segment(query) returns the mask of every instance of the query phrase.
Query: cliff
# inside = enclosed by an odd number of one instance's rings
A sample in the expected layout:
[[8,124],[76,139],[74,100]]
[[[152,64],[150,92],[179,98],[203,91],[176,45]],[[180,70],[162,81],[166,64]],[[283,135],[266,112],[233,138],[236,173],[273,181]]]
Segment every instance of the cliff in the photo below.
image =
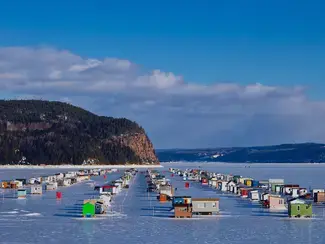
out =
[[65,103],[33,100],[10,100],[8,101],[0,100],[0,164],[76,164],[155,164],[159,163],[152,144],[145,132],[143,128],[136,123],[124,118],[115,119],[117,118],[99,116],[77,107]]

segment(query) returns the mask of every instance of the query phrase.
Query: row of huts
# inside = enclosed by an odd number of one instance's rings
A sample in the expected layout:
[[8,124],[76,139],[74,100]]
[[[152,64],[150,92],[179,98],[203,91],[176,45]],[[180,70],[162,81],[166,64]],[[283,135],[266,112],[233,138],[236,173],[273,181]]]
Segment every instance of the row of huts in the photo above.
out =
[[148,170],[147,173],[146,178],[148,186],[147,190],[150,192],[156,192],[158,193],[158,197],[157,197],[160,202],[164,202],[171,201],[171,200],[174,195],[175,190],[172,186],[170,182],[164,175],[160,174],[160,172],[156,170]]
[[29,194],[42,194],[43,190],[50,191],[57,190],[58,187],[63,187],[70,186],[77,183],[85,181],[90,179],[90,176],[99,175],[112,171],[113,170],[92,169],[87,170],[71,171],[64,173],[58,173],[51,175],[46,175],[37,177],[33,177],[28,179],[19,178],[14,180],[2,180],[0,186],[4,189],[15,189],[17,193],[17,198],[26,198],[29,189]]
[[175,196],[175,190],[172,186],[170,182],[166,177],[155,170],[148,170],[147,175],[148,191],[156,191],[158,194],[158,199],[161,203],[169,201],[172,201],[172,209],[174,212],[174,218],[192,218],[193,215],[213,215],[219,213],[219,198],[193,198],[190,196]]
[[247,198],[253,201],[260,202],[262,206],[274,211],[288,211],[289,217],[312,217],[312,204],[310,203],[310,199],[314,198],[314,201],[318,201],[323,200],[324,190],[320,189],[316,189],[309,191],[305,188],[300,187],[299,185],[285,184],[283,179],[256,180],[252,178],[244,177],[238,175],[234,175],[210,172],[197,169],[190,169],[182,170],[170,168],[169,171],[173,174],[183,177],[183,181],[195,181],[201,183],[199,184],[210,186],[222,192],[235,194],[243,198]]
[[113,196],[121,192],[125,188],[129,188],[130,183],[132,178],[136,175],[137,171],[136,169],[131,169],[123,171],[124,173],[121,177],[116,180],[109,182],[104,183],[106,184],[95,186],[94,190],[98,192],[98,197],[91,199],[86,199],[83,201],[82,214],[83,217],[90,218],[96,217],[97,215],[106,214],[109,209]]

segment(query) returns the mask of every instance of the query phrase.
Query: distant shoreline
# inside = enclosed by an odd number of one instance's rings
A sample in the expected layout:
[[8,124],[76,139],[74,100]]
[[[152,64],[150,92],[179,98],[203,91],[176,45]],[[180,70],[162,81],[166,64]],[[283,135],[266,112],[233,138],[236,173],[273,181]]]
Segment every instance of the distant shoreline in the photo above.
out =
[[200,161],[194,162],[180,161],[176,161],[174,162],[161,162],[161,165],[166,165],[164,166],[173,165],[178,165],[176,164],[185,165],[203,165],[201,166],[208,165],[220,165],[239,166],[251,166],[251,167],[264,165],[273,166],[282,166],[297,165],[295,166],[302,165],[306,165],[310,166],[315,165],[320,165],[325,166],[325,163],[308,163],[304,162],[300,163],[275,163],[261,162],[255,163],[235,162],[198,162]]
[[107,168],[105,169],[116,168],[126,169],[131,168],[161,168],[164,166],[160,165],[155,165],[157,164],[153,165],[41,165],[43,166],[37,165],[0,165],[0,169],[96,169],[100,168],[102,169]]

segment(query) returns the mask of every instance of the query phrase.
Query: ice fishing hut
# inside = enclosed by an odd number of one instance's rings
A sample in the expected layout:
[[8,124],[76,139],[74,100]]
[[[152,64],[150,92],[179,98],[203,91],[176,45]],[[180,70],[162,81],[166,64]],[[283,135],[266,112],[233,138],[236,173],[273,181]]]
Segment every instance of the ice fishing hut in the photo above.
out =
[[300,218],[300,217],[305,218],[311,218],[312,216],[312,204],[308,204],[304,201],[300,199],[291,199],[293,200],[289,200],[288,207],[289,212],[288,210],[289,217]]
[[101,186],[99,190],[100,194],[107,194],[114,195],[118,193],[117,190],[117,186],[113,185],[103,185],[105,186]]
[[201,185],[208,185],[208,179],[204,177],[204,178],[201,179]]
[[226,176],[225,174],[224,180],[228,182],[233,180],[233,176],[228,174]]
[[280,194],[282,191],[283,185],[275,185],[274,188],[275,189],[274,192],[278,194]]
[[56,175],[49,175],[48,178],[49,182],[56,182],[57,178],[56,179]]
[[259,187],[259,181],[257,180],[252,180],[252,185],[251,186],[255,188],[255,187]]
[[111,199],[111,195],[102,195],[101,194],[100,199],[103,203],[106,209],[108,209],[110,206]]
[[253,187],[252,186],[253,179],[247,178],[244,179],[244,184],[249,187]]
[[50,182],[50,180],[49,176],[45,175],[43,176],[41,176],[43,184],[44,183]]
[[95,217],[95,213],[96,211],[95,212],[96,207],[95,209],[95,204],[93,202],[87,201],[83,203],[82,213],[83,217],[89,217],[87,218],[94,217]]
[[284,179],[270,179],[268,180],[269,184],[269,190],[272,190],[270,191],[275,192],[275,189],[276,185],[284,185]]
[[71,185],[78,183],[78,178],[77,177],[73,177],[69,179],[71,180],[70,186]]
[[251,189],[252,188],[240,187],[239,189],[239,193],[242,198],[248,198],[248,194]]
[[55,174],[56,180],[63,180],[64,176],[64,174],[62,173],[57,173]]
[[312,192],[312,197],[314,198],[316,193],[321,192],[325,192],[325,190],[323,189],[313,189]]
[[259,195],[259,191],[257,190],[251,190],[250,192],[249,190],[249,195],[248,195],[251,201],[259,201],[260,199]]
[[11,181],[10,184],[10,188],[13,189],[18,189],[18,187],[17,182],[13,181]]
[[270,195],[269,193],[264,192],[260,192],[260,201],[264,202],[262,201],[268,201],[268,199]]
[[227,181],[218,181],[218,190],[225,192],[227,191],[227,187],[228,183]]
[[269,206],[268,206],[270,210],[285,210],[287,209],[285,205],[285,199],[282,197],[278,195],[269,195],[268,200],[268,202]]
[[211,215],[219,213],[219,199],[217,198],[193,198],[192,201],[192,213],[196,215]]
[[20,199],[25,199],[27,194],[27,193],[26,189],[18,189],[17,192],[17,198]]
[[282,194],[285,195],[292,195],[293,197],[297,197],[298,195],[299,194],[293,194],[294,190],[296,192],[294,193],[298,192],[296,191],[299,190],[299,185],[289,184],[285,184],[287,185],[283,185],[282,190]]
[[318,192],[314,194],[314,202],[317,203],[324,203],[325,201],[325,192]]
[[259,187],[266,190],[267,189],[269,189],[269,181],[267,180],[259,180],[258,183],[258,187]]
[[236,192],[234,190],[236,186],[236,183],[233,181],[229,181],[227,185],[227,189],[228,191],[236,194]]
[[116,180],[115,183],[115,184],[119,184],[121,190],[124,186],[125,184],[125,181],[124,180],[120,178],[121,179]]
[[63,181],[63,186],[70,186],[72,183],[72,179],[70,178],[64,178]]
[[168,195],[161,193],[159,195],[159,201],[162,202],[167,202],[170,198]]
[[116,194],[120,193],[122,189],[122,183],[118,182],[113,181],[115,182],[112,183],[116,186]]
[[174,192],[173,193],[173,189],[171,185],[164,185],[166,186],[161,186],[159,190],[160,195],[161,194],[165,194],[170,197],[172,197]]
[[31,194],[42,194],[42,185],[36,184],[38,185],[32,185],[30,189],[31,189]]
[[16,181],[18,181],[22,183],[21,187],[22,186],[27,184],[27,179],[16,179]]
[[103,214],[107,211],[106,210],[105,206],[103,202],[99,200],[99,202],[98,200],[95,204],[95,214]]
[[237,183],[237,184],[240,183],[240,179],[243,178],[239,175],[234,175],[233,177],[233,181]]
[[56,190],[58,186],[59,185],[55,182],[51,183],[47,183],[45,186],[45,189],[48,190]]
[[191,197],[187,196],[176,196],[178,197],[174,197],[173,201],[174,215],[175,218],[192,218],[192,201]]
[[37,178],[31,178],[29,179],[28,180],[28,184],[35,184],[37,180],[35,179]]
[[299,186],[297,187],[293,187],[292,189],[291,196],[294,198],[296,198],[300,196],[299,192],[300,194],[300,187]]
[[305,188],[300,188],[298,193],[300,197],[302,197],[308,194],[308,190]]
[[7,189],[5,188],[10,188],[10,181],[2,181],[1,184],[1,188]]
[[209,185],[210,185],[215,188],[217,188],[217,185],[218,179],[214,177],[209,180]]
[[88,175],[80,175],[76,177],[76,181],[79,182],[85,181],[90,179],[90,176]]
[[76,176],[76,172],[68,172],[64,174],[64,178],[74,178],[72,177]]

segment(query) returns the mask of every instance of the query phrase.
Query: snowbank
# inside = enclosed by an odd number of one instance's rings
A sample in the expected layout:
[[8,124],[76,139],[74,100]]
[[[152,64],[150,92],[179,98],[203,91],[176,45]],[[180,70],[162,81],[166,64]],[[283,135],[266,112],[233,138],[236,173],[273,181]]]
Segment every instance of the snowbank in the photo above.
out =
[[160,165],[45,165],[41,166],[27,165],[0,165],[0,168],[17,169],[51,169],[49,168],[58,169],[95,169],[102,168],[100,169],[119,168],[125,169],[130,168],[160,168],[164,166]]

